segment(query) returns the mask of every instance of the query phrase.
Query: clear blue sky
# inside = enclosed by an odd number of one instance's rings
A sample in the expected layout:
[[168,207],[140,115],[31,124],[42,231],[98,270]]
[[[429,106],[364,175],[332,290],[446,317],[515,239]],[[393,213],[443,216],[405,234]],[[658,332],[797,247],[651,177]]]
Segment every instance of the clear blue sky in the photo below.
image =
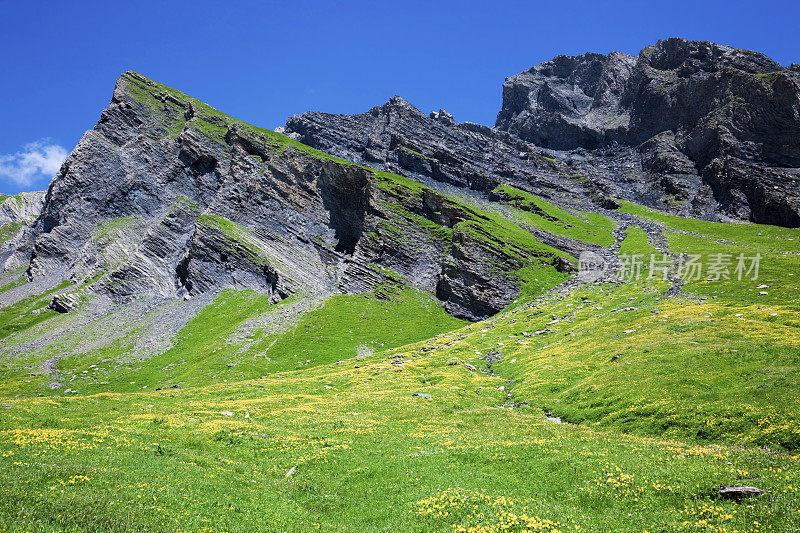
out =
[[260,126],[272,128],[283,124],[287,116],[309,110],[343,113],[361,112],[398,94],[425,112],[445,108],[459,120],[492,125],[500,105],[502,79],[559,54],[620,51],[635,54],[646,45],[670,36],[707,40],[760,51],[785,65],[800,61],[800,1],[565,2],[483,2],[455,1],[353,2],[147,1],[124,2],[0,0],[0,50],[4,82],[0,87],[0,192],[46,188],[58,159],[71,150],[85,130],[90,129],[110,99],[115,78],[127,69],[136,71],[188,93],[225,112]]

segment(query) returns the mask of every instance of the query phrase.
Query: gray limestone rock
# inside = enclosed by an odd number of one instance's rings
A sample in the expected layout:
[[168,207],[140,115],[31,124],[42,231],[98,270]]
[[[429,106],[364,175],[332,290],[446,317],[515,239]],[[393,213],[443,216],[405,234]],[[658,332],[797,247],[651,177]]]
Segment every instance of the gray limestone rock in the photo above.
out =
[[[793,227],[800,226],[800,191],[795,180],[800,166],[800,78],[795,68],[785,68],[760,53],[710,43],[672,38],[643,49],[637,57],[613,52],[607,55],[591,54],[573,57],[561,56],[507,79],[503,87],[503,103],[495,127],[543,147],[559,150],[600,150],[603,157],[610,155],[629,160],[630,168],[645,175],[658,194],[648,202],[659,206],[680,204],[684,214],[709,218],[732,217]],[[752,178],[734,169],[749,167]],[[762,184],[776,193],[765,196]]]
[[43,199],[40,213],[18,245],[10,248],[5,259],[28,265],[27,274],[32,281],[67,280],[80,284],[92,282],[88,289],[121,304],[143,296],[186,299],[228,288],[253,289],[278,301],[296,293],[311,296],[340,292],[357,293],[402,282],[435,294],[450,314],[472,320],[484,318],[507,306],[520,291],[520,281],[513,273],[531,260],[554,265],[555,256],[516,250],[509,256],[491,234],[481,236],[453,226],[464,220],[480,220],[481,214],[427,187],[404,185],[396,179],[310,149],[286,136],[247,125],[173,89],[129,71],[118,79],[112,100],[93,130],[86,133],[63,165]]
[[59,294],[61,295],[56,295],[48,306],[48,308],[60,313],[67,313],[76,309],[78,305],[79,301],[78,297],[73,294]]
[[618,53],[558,57],[509,78],[503,83],[503,103],[494,128],[468,123],[458,124],[443,110],[426,116],[397,95],[385,104],[358,115],[335,115],[313,112],[288,118],[285,131],[310,145],[355,162],[397,172],[436,187],[436,183],[489,192],[498,185],[512,185],[569,207],[614,209],[618,204],[614,198],[624,198],[682,215],[722,221],[737,219],[795,227],[800,226],[800,72],[796,65],[786,69],[760,53],[705,42],[668,39],[646,48],[637,56]]

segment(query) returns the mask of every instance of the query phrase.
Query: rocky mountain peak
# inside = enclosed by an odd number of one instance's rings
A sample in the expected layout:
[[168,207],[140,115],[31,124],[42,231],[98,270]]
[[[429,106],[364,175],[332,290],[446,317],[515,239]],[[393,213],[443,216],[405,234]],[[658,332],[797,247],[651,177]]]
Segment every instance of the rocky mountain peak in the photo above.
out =
[[374,111],[378,113],[377,109],[385,113],[398,113],[402,114],[407,113],[418,115],[423,115],[423,113],[406,100],[396,94],[385,103]]
[[633,56],[614,52],[608,55],[589,53],[579,56],[560,56],[507,79],[503,85],[503,105],[494,127],[504,130],[540,146],[558,149],[570,149],[580,147],[593,149],[607,143],[608,132],[622,131],[627,125],[625,118],[618,113],[619,102],[637,59]]
[[691,41],[679,38],[660,39],[655,45],[648,46],[640,52],[639,57],[651,67],[660,70],[667,70],[674,71],[680,76],[689,76],[704,72],[713,72],[726,68],[733,68],[751,74],[767,73],[782,70],[782,66],[763,54],[754,51],[738,49],[732,47],[704,41]]
[[[663,131],[690,131],[713,121],[719,123],[719,113],[728,113],[726,106],[760,107],[769,99],[776,104],[786,96],[768,93],[762,89],[763,81],[781,75],[791,79],[787,93],[796,93],[796,78],[792,72],[762,54],[710,43],[673,38],[664,40],[642,50],[638,57],[613,52],[607,55],[591,53],[573,57],[561,56],[507,79],[503,87],[503,104],[495,126],[541,146],[562,150],[581,148],[594,149],[615,144],[637,145]],[[765,128],[742,124],[736,128],[753,134]],[[783,119],[775,116],[775,130]],[[747,118],[743,116],[730,116],[733,120]],[[794,123],[791,136],[798,126]],[[788,119],[794,114],[787,110]]]
[[443,109],[441,109],[437,112],[431,112],[429,115],[431,119],[437,120],[449,126],[455,126],[456,122],[452,114],[449,113]]
[[[48,290],[66,279],[121,304],[141,297],[189,299],[226,288],[253,289],[276,302],[293,295],[322,296],[337,292],[355,293],[409,286],[432,293],[452,315],[473,320],[488,317],[508,305],[519,293],[522,283],[516,272],[524,266],[557,278],[570,263],[568,254],[544,244],[506,220],[498,222],[474,207],[403,177],[353,164],[294,140],[305,136],[294,130],[287,136],[241,122],[187,95],[133,72],[124,73],[117,81],[112,99],[93,129],[85,134],[52,182],[46,197],[31,195],[31,206],[38,201],[35,217],[1,257],[6,267],[25,265],[32,284]],[[410,120],[436,123],[398,96],[361,118],[398,125]],[[391,140],[409,157],[425,160],[409,141]],[[381,138],[379,130],[360,129],[361,133]],[[383,149],[377,139],[372,148],[377,155]],[[0,207],[19,219],[26,206],[16,213]]]
[[800,194],[796,186],[800,157],[800,72],[796,66],[785,68],[762,54],[707,42],[670,38],[647,47],[636,56],[620,53],[560,56],[505,79],[502,104],[494,128],[452,121],[442,111],[426,117],[407,102],[389,103],[366,114],[349,116],[308,113],[291,118],[285,130],[311,145],[352,161],[387,169],[420,179],[484,190],[506,183],[572,205],[612,205],[609,196],[625,198],[680,214],[718,220],[742,219],[791,226],[800,225]]
[[111,102],[64,163],[47,192],[0,207],[14,232],[0,258],[6,268],[26,266],[28,278],[39,284],[90,283],[90,290],[122,302],[146,295],[162,298],[189,298],[226,288],[251,288],[277,301],[292,295],[365,292],[382,286],[407,285],[433,293],[453,316],[471,319],[486,318],[511,303],[522,288],[520,269],[534,268],[545,279],[560,279],[587,244],[497,215],[529,193],[559,206],[616,217],[619,198],[712,220],[738,219],[800,227],[800,74],[797,67],[783,68],[761,54],[708,43],[667,38],[633,56],[620,53],[560,56],[505,80],[502,106],[495,128],[457,121],[443,109],[427,115],[399,96],[356,116],[310,112],[290,117],[281,133],[243,123],[185,94],[131,71],[118,78]]

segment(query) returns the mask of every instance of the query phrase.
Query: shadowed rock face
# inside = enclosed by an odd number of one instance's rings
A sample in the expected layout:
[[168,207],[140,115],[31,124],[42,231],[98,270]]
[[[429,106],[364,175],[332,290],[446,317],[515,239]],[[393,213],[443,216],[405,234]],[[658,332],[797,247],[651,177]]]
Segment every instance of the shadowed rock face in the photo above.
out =
[[479,191],[489,191],[501,183],[524,187],[546,197],[567,197],[577,203],[584,199],[583,187],[562,177],[558,169],[546,158],[549,154],[531,144],[500,131],[470,123],[456,124],[452,116],[442,110],[427,116],[397,95],[385,104],[358,115],[335,115],[317,112],[311,112],[289,118],[285,130],[293,138],[347,160],[410,176],[427,183],[442,183]]
[[[783,95],[765,89],[762,80],[778,76],[780,72],[791,78],[790,71],[761,54],[709,43],[669,39],[646,48],[637,57],[613,52],[608,55],[590,54],[574,57],[561,56],[507,79],[503,86],[503,104],[495,126],[544,147],[562,150],[579,148],[596,149],[614,143],[637,145],[665,131],[688,133],[707,126],[710,120],[718,127],[729,118],[737,127],[732,132],[742,141],[765,136],[771,120],[774,134],[786,136],[784,149],[797,150],[788,146],[797,135],[797,124],[793,132],[778,128],[780,120],[792,120],[791,105],[784,109],[763,109],[771,103],[785,106]],[[797,163],[796,155],[776,158],[774,142],[770,142],[761,156],[767,163]],[[740,104],[753,111],[760,111],[760,118],[737,115],[726,117],[724,107]]]
[[403,282],[436,294],[450,314],[473,320],[487,317],[509,304],[521,290],[515,271],[534,262],[554,271],[559,252],[543,245],[535,250],[515,249],[510,256],[492,235],[478,235],[459,222],[480,220],[481,213],[411,181],[339,160],[271,131],[262,130],[233,119],[196,100],[135,73],[126,73],[118,80],[112,100],[93,130],[86,133],[52,182],[24,247],[11,247],[6,261],[27,264],[29,279],[68,279],[80,284],[93,279],[90,290],[106,294],[119,302],[146,295],[180,299],[224,288],[250,288],[279,300],[294,294],[325,294],[337,291],[358,292]]
[[606,207],[608,196],[621,197],[680,214],[716,220],[742,219],[794,227],[800,225],[800,189],[797,182],[800,163],[800,66],[785,68],[761,54],[703,42],[668,39],[642,50],[638,57],[619,53],[561,56],[507,79],[503,86],[503,104],[494,128],[455,123],[450,115],[440,111],[427,117],[397,97],[361,115],[348,116],[308,113],[288,119],[286,132],[315,147],[337,153],[341,157],[428,179],[486,190],[498,183],[513,185],[566,204],[586,205],[587,200]]
[[636,64],[636,57],[613,52],[607,56],[599,54],[587,54],[577,57],[561,56],[508,79],[503,86],[503,106],[497,118],[496,127],[539,146],[561,150],[579,148],[596,149],[624,136],[631,118],[620,111],[620,101]]

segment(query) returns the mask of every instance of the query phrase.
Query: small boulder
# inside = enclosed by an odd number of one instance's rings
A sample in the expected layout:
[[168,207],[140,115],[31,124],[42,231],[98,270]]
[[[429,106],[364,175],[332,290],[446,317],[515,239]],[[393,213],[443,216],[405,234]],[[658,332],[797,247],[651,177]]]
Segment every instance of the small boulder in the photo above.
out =
[[430,394],[422,393],[414,393],[413,396],[418,397],[425,399],[432,399],[432,397]]
[[572,273],[577,271],[576,266],[569,260],[561,256],[557,256],[551,261],[552,265],[558,272],[563,273]]
[[562,419],[559,417],[553,415],[549,410],[545,409],[543,411],[547,420],[551,422],[558,423],[562,423]]
[[499,351],[496,349],[492,349],[483,356],[482,360],[487,362],[491,364],[501,361],[503,358]]
[[598,206],[608,210],[615,210],[621,207],[620,203],[614,199],[607,196],[601,195],[598,194],[593,200],[597,203]]
[[737,500],[747,497],[751,497],[763,494],[763,490],[750,486],[735,486],[721,485],[719,491],[720,495],[727,498]]

